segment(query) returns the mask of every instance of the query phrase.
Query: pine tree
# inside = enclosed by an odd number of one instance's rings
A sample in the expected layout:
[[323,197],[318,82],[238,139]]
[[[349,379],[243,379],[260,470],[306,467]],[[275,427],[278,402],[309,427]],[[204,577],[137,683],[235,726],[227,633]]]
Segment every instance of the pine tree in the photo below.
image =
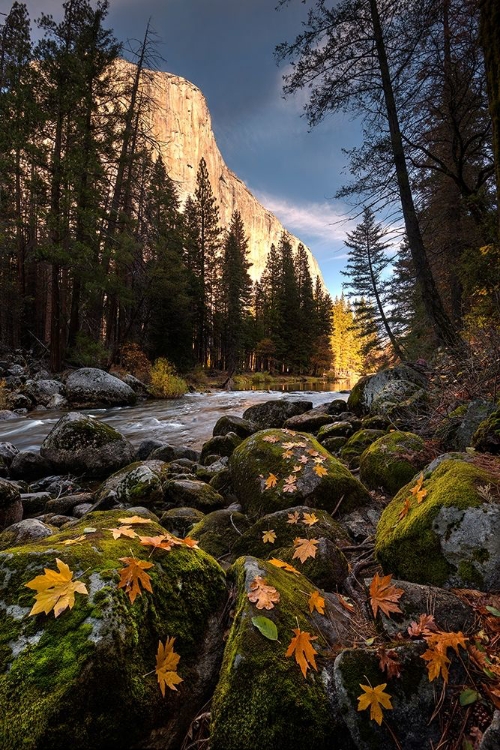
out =
[[315,304],[312,281],[307,253],[303,245],[299,244],[295,257],[295,270],[298,298],[298,310],[297,331],[295,337],[295,362],[298,373],[302,374],[309,371],[314,346],[315,330]]
[[[363,297],[370,307],[364,306],[363,310],[369,310],[381,334],[389,340],[396,356],[403,360],[402,350],[391,328],[387,302],[387,286],[383,275],[391,263],[391,259],[386,253],[391,244],[383,241],[385,234],[381,225],[375,222],[375,217],[370,208],[365,208],[363,212],[363,220],[352,233],[348,233],[345,244],[349,249],[348,260],[346,270],[341,273],[350,279],[344,284],[350,297],[358,298]],[[359,308],[359,301],[354,303],[358,316],[362,321],[362,312]]]

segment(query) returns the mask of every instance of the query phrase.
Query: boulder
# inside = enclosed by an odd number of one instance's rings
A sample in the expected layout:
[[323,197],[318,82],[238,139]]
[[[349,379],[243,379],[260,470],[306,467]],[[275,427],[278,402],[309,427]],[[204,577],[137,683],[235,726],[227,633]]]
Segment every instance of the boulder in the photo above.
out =
[[[193,719],[212,694],[223,648],[223,631],[219,621],[227,598],[223,570],[205,552],[179,545],[169,551],[155,550],[153,559],[138,538],[114,538],[108,529],[118,526],[124,511],[91,514],[82,522],[40,541],[0,553],[0,716],[0,747],[5,748],[64,748],[69,744],[76,750],[162,746],[166,750],[178,750]],[[28,616],[36,593],[24,585],[47,570],[55,570],[58,556],[87,588],[88,594],[76,593],[74,606],[55,618],[53,613]],[[163,697],[154,671],[159,642],[163,643],[174,637],[173,649],[179,654],[178,673],[183,680],[178,691]],[[118,588],[123,559],[131,557],[152,563],[147,573],[151,579],[151,592],[144,589],[132,604],[124,588]],[[154,521],[141,526],[141,533],[150,536],[162,534],[165,530]],[[83,535],[89,538],[87,543],[63,546],[62,542]]]
[[57,471],[74,473],[96,478],[103,477],[132,462],[135,452],[133,446],[118,432],[110,426],[77,412],[69,412],[58,421],[41,445],[40,452],[41,456],[52,464]]
[[200,459],[201,464],[208,463],[212,463],[207,461],[208,457],[212,456],[225,457],[229,457],[237,446],[242,442],[242,438],[232,431],[225,434],[213,437],[203,444]]
[[161,515],[160,522],[163,527],[172,534],[183,538],[189,535],[193,526],[199,522],[204,516],[203,512],[190,507],[181,507],[170,509]]
[[421,437],[409,432],[394,431],[375,440],[360,456],[360,480],[371,489],[381,489],[388,493],[393,495],[409,482],[418,471],[424,468],[433,456]]
[[385,435],[385,431],[370,429],[360,429],[352,435],[341,449],[339,454],[341,459],[346,462],[351,469],[358,468],[360,463],[360,457],[367,447],[380,438]]
[[0,550],[21,545],[43,539],[54,534],[55,529],[44,523],[38,519],[25,519],[9,526],[0,533]]
[[244,419],[233,415],[224,415],[218,419],[213,429],[213,436],[223,436],[230,432],[234,433],[240,437],[245,438],[258,431],[259,427],[248,419]]
[[135,403],[137,398],[136,394],[132,388],[121,380],[100,369],[87,367],[77,370],[69,375],[66,381],[66,396],[69,402],[80,406],[89,405],[87,406],[104,405],[108,406],[117,405],[131,405]]
[[431,471],[424,469],[422,489],[426,493],[419,504],[412,492],[416,478],[400,490],[384,511],[377,528],[376,555],[386,572],[408,581],[445,587],[473,587],[483,591],[500,589],[500,515],[498,465],[490,470],[478,462],[449,459],[441,462]]
[[325,425],[332,423],[334,417],[322,410],[319,406],[318,408],[310,410],[299,415],[294,416],[286,420],[283,426],[288,429],[301,431],[316,434],[319,429]]
[[351,391],[347,403],[348,408],[356,414],[363,415],[370,413],[373,402],[382,395],[383,389],[389,384],[394,382],[403,381],[412,385],[412,387],[407,386],[405,392],[410,393],[427,387],[427,379],[423,373],[407,365],[402,364],[395,367],[380,371],[374,375],[369,375],[361,378]]
[[329,437],[328,438],[324,438],[320,441],[324,448],[329,452],[335,455],[338,455],[343,447],[347,443],[348,437]]
[[23,518],[31,518],[43,513],[48,502],[51,498],[50,494],[46,492],[34,492],[30,493],[21,493],[21,499],[23,506]]
[[337,416],[346,410],[346,400],[342,399],[336,399],[328,403],[323,405],[323,407],[327,413],[333,416]]
[[17,523],[22,520],[23,512],[21,497],[19,490],[15,485],[7,480],[0,478],[0,531],[11,525]]
[[163,489],[161,477],[162,470],[165,466],[164,461],[151,460],[142,462],[135,462],[121,469],[106,480],[99,488],[94,499],[99,505],[100,509],[112,507],[116,502],[126,505],[140,504],[145,506],[149,506],[161,500],[163,496]]
[[326,424],[319,429],[317,436],[318,441],[323,444],[325,440],[329,438],[340,437],[350,438],[359,428],[348,421],[338,421],[332,424]]
[[0,456],[8,467],[10,465],[13,459],[19,452],[19,451],[15,446],[10,443],[6,442],[0,442]]
[[243,418],[255,423],[260,430],[271,428],[282,428],[286,420],[293,416],[301,414],[312,409],[313,405],[311,401],[271,400],[261,404],[257,404],[246,409],[243,414]]
[[50,379],[38,379],[36,380],[28,380],[24,387],[25,394],[28,395],[35,404],[41,404],[47,407],[53,396],[58,395],[63,396],[64,392],[64,387],[62,383],[56,380]]
[[490,416],[481,423],[472,437],[471,444],[476,450],[493,454],[500,454],[500,409],[498,409],[491,413]]
[[22,479],[29,482],[46,476],[52,473],[54,468],[49,460],[39,452],[31,451],[21,451],[14,456],[10,464],[9,470],[10,476],[16,479]]
[[248,519],[241,513],[226,508],[211,512],[198,521],[190,532],[194,538],[198,540],[200,548],[218,559],[222,558],[226,561],[234,561],[239,554],[233,552],[237,543],[250,526]]
[[188,506],[202,511],[206,513],[224,507],[226,503],[225,499],[211,487],[204,482],[192,479],[175,479],[167,482],[165,486],[164,498],[167,503],[171,503],[178,506]]
[[264,430],[252,435],[236,448],[229,461],[233,489],[245,512],[254,519],[266,514],[300,504],[332,512],[343,497],[340,512],[345,513],[353,508],[371,501],[368,492],[343,464],[326,451],[314,438],[304,433],[291,434],[286,430]]

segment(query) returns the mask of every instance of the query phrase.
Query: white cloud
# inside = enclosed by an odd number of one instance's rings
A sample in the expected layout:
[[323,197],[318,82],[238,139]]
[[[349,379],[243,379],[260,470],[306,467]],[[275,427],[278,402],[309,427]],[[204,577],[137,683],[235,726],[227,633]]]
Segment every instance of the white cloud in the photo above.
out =
[[252,190],[260,202],[268,209],[277,216],[285,228],[298,237],[303,237],[306,242],[314,241],[322,245],[337,245],[345,239],[346,232],[353,230],[354,224],[346,215],[339,206],[327,201],[321,202],[304,202],[296,203],[284,198],[256,190]]

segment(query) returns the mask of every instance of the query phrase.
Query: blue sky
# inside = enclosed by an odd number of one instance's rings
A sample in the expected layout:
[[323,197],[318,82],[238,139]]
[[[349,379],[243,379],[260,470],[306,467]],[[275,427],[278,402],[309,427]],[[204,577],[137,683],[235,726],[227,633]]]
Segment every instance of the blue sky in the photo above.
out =
[[[120,40],[142,37],[149,17],[161,41],[160,50],[165,62],[160,65],[162,69],[187,78],[201,89],[207,100],[218,145],[228,166],[241,178],[264,205],[275,213],[287,229],[295,234],[311,248],[319,263],[331,295],[340,294],[342,279],[339,272],[345,264],[344,233],[353,229],[355,222],[345,220],[349,208],[333,199],[336,189],[348,179],[344,171],[347,159],[341,150],[356,144],[359,139],[359,125],[344,116],[332,116],[311,131],[301,114],[305,99],[305,92],[284,101],[282,94],[282,76],[287,66],[277,67],[273,54],[276,44],[294,39],[307,13],[308,4],[294,0],[286,7],[275,11],[276,0],[119,0],[110,0],[109,24]],[[56,19],[60,17],[62,3],[58,0],[26,0],[33,20],[43,11],[52,13]],[[7,11],[11,3],[0,0],[0,9]]]

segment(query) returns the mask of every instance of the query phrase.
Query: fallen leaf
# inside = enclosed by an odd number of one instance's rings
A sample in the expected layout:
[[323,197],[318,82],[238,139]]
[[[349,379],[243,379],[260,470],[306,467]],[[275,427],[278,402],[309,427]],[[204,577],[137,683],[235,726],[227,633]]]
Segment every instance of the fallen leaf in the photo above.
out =
[[298,458],[300,459],[298,459],[301,464],[306,464],[310,461],[309,460],[305,455],[303,455]]
[[310,456],[319,456],[319,452],[316,450],[312,449],[308,449],[307,452]]
[[293,470],[294,473],[297,472],[301,471],[303,467],[299,464],[298,465],[294,465]]
[[289,564],[276,558],[269,559],[269,562],[276,567],[280,568],[288,572],[294,573],[300,576],[300,572],[296,568]]
[[294,541],[294,545],[296,548],[293,555],[292,559],[297,558],[303,563],[310,557],[314,558],[316,554],[317,548],[318,543],[319,543],[317,539],[310,539],[296,538]]
[[288,514],[288,518],[287,523],[292,524],[297,524],[300,518],[300,516],[299,512],[295,511],[296,512],[290,513]]
[[388,683],[386,683],[373,687],[360,684],[360,687],[366,692],[358,697],[358,712],[370,708],[370,718],[381,725],[383,720],[383,716],[382,707],[388,709],[392,709],[391,698],[390,694],[383,692]]
[[355,608],[353,604],[351,604],[349,600],[345,597],[339,594],[337,594],[337,599],[338,597],[339,602],[346,610],[350,612],[354,612]]
[[425,639],[430,646],[445,653],[449,647],[453,648],[457,654],[459,653],[458,648],[460,646],[465,649],[468,638],[465,637],[461,631],[456,632],[438,631],[425,637]]
[[173,649],[175,637],[167,637],[165,644],[159,643],[156,659],[156,673],[158,681],[163,697],[165,697],[165,687],[167,686],[172,690],[177,690],[176,685],[184,680],[177,674],[177,668],[180,657]]
[[384,646],[380,646],[377,652],[379,659],[379,666],[381,670],[386,672],[388,678],[398,678],[401,676],[400,669],[401,666],[399,662],[397,652],[393,649],[386,650]]
[[287,443],[283,443],[283,448],[289,450],[294,448],[297,447],[297,443],[293,442],[285,442]]
[[252,618],[252,623],[261,633],[265,637],[270,640],[274,641],[278,640],[278,633],[277,628],[274,622],[268,618],[261,616]]
[[328,472],[326,468],[320,464],[318,464],[313,467],[313,471],[320,477],[324,476],[328,474]]
[[311,642],[317,638],[317,636],[312,636],[309,632],[301,631],[300,628],[292,629],[296,636],[292,638],[285,655],[287,657],[294,655],[297,663],[300,667],[304,677],[306,677],[307,670],[310,666],[317,671],[316,661],[315,663],[316,653]]
[[199,549],[199,545],[198,540],[193,539],[189,537],[185,537],[185,538],[181,540],[182,544],[187,547],[195,549]]
[[290,493],[296,492],[297,488],[296,484],[297,478],[293,474],[291,475],[285,479],[285,482],[283,488],[283,492]]
[[318,464],[322,464],[323,463],[326,461],[326,456],[323,456],[319,455],[313,459],[314,463]]
[[277,443],[278,442],[278,438],[274,436],[264,436],[266,437],[262,438],[263,442],[273,443]]
[[144,571],[154,566],[153,563],[130,557],[118,558],[125,563],[125,567],[118,571],[120,576],[120,581],[117,588],[124,588],[132,604],[133,604],[137,595],[142,595],[141,585],[147,591],[152,592],[151,581],[150,576]]
[[172,544],[168,537],[164,535],[159,535],[155,537],[138,536],[140,541],[144,546],[150,546],[156,549],[162,549],[166,551],[170,550],[172,548]]
[[38,576],[24,585],[36,591],[35,603],[28,615],[35,615],[41,612],[48,614],[53,608],[56,619],[66,608],[73,608],[75,600],[75,593],[88,594],[87,588],[82,582],[73,580],[73,573],[67,564],[56,558],[56,562],[59,572],[46,568],[43,575]]
[[250,592],[247,594],[248,598],[251,602],[256,604],[257,609],[265,609],[269,610],[274,608],[274,604],[280,602],[280,594],[274,587],[267,585],[267,580],[257,575],[250,584]]
[[154,522],[150,519],[146,519],[146,518],[137,515],[125,518],[119,518],[118,521],[122,524],[126,525],[143,524],[150,524]]
[[105,529],[112,532],[114,539],[118,539],[122,536],[130,538],[134,538],[138,536],[133,529],[129,526],[122,526],[115,528],[109,528]]
[[401,510],[398,515],[398,520],[400,521],[404,519],[408,514],[411,507],[411,503],[410,499],[406,499]]
[[82,535],[78,537],[77,538],[64,540],[62,543],[63,545],[68,546],[81,543],[82,541],[86,541],[87,537],[84,535]]
[[422,635],[426,635],[431,633],[437,631],[437,627],[433,615],[421,614],[418,622],[412,621],[409,626],[407,631],[410,636],[417,637]]
[[293,454],[291,450],[287,450],[283,452],[282,457],[286,459],[293,458]]
[[432,648],[425,651],[421,656],[421,658],[429,662],[427,665],[429,681],[432,681],[441,675],[442,675],[444,682],[447,683],[449,675],[448,670],[448,665],[450,664],[450,660],[443,651],[441,651],[435,648]]
[[265,543],[274,543],[276,539],[276,533],[272,530],[267,530],[262,533],[262,541]]
[[311,614],[315,609],[320,613],[318,614],[324,615],[325,611],[325,599],[320,595],[318,591],[314,591],[309,598],[308,603]]
[[278,481],[277,477],[272,473],[270,473],[268,477],[265,481],[265,489],[269,489],[275,487]]
[[420,489],[416,494],[417,504],[420,504],[427,495],[427,490],[425,489]]
[[315,514],[314,512],[310,513],[304,512],[303,515],[303,523],[309,526],[316,524],[319,520]]
[[296,434],[296,432],[287,428],[283,429],[283,432],[291,436],[295,436]]
[[379,607],[389,618],[391,612],[396,613],[401,613],[401,610],[396,603],[404,593],[403,589],[397,588],[391,584],[392,574],[380,577],[376,571],[370,586],[370,602],[374,616],[376,618]]

